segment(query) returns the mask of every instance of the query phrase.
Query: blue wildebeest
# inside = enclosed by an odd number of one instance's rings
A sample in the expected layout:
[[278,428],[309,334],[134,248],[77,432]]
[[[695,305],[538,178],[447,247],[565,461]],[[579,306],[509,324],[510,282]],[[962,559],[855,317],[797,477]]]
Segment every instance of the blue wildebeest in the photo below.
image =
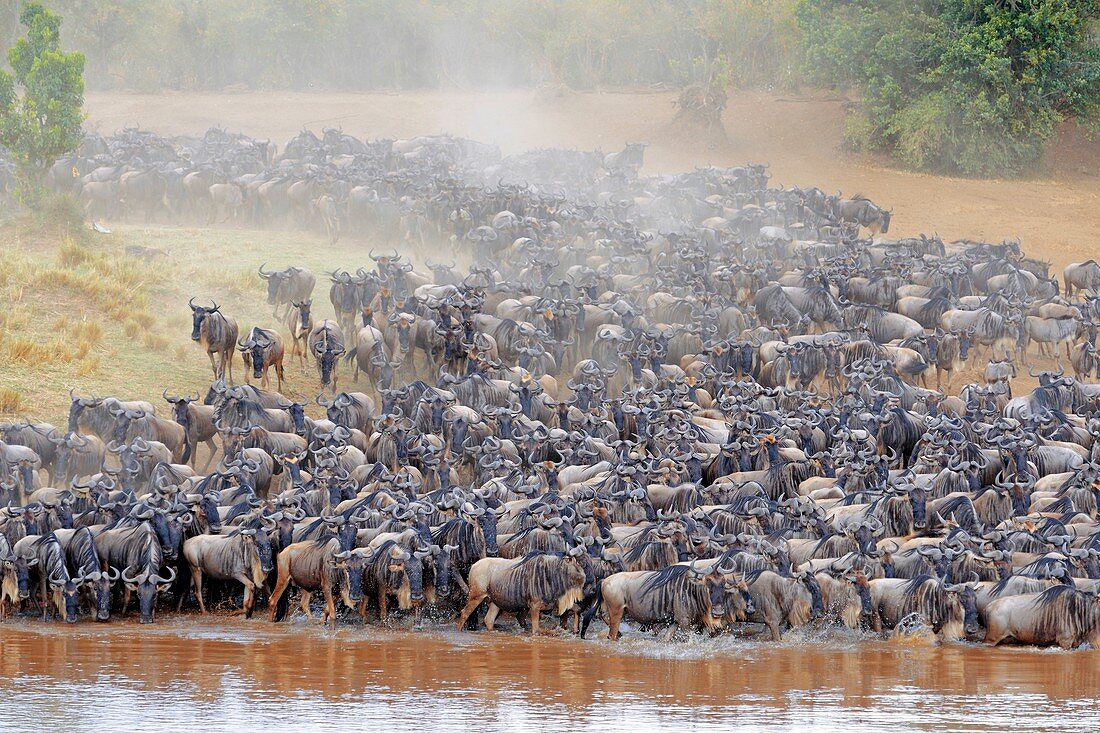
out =
[[68,623],[75,623],[79,604],[79,587],[70,575],[66,564],[65,553],[57,537],[52,533],[41,535],[28,535],[15,544],[12,550],[14,554],[24,557],[30,565],[30,559],[38,560],[35,564],[39,580],[39,599],[43,612],[43,621],[49,617],[51,608]]
[[265,262],[258,269],[260,277],[267,281],[267,303],[273,306],[273,316],[278,318],[280,305],[290,308],[292,303],[304,301],[310,299],[316,282],[316,278],[311,271],[305,268],[293,266],[281,271],[264,271]]
[[1064,584],[1041,592],[1002,597],[989,604],[986,614],[988,627],[985,639],[985,644],[996,645],[1010,639],[1019,643],[1039,645],[1056,644],[1065,649],[1074,649],[1086,641],[1094,649],[1100,646],[1100,596]]
[[462,630],[470,616],[486,598],[490,603],[484,621],[486,628],[492,630],[496,618],[501,611],[519,616],[526,612],[529,617],[532,635],[538,634],[541,611],[548,610],[559,616],[570,610],[583,599],[585,573],[578,559],[584,549],[574,548],[566,555],[532,553],[519,559],[485,558],[473,564],[468,579],[469,599],[459,615],[457,627]]
[[709,570],[698,569],[692,564],[679,564],[656,571],[621,572],[610,576],[599,585],[595,603],[585,614],[581,630],[581,637],[602,606],[606,612],[610,641],[619,639],[621,621],[626,617],[644,625],[673,624],[682,629],[697,627],[715,634],[725,628],[730,618],[743,618],[755,608],[743,579],[737,577],[734,572],[716,565]]
[[870,580],[872,601],[876,612],[872,620],[874,630],[893,629],[912,614],[943,640],[960,640],[978,632],[978,622],[975,589],[966,584],[949,585],[928,575],[919,575],[912,579],[886,578]]
[[183,546],[183,556],[189,568],[196,598],[202,614],[207,613],[202,593],[202,583],[204,576],[219,580],[236,580],[244,586],[243,612],[246,618],[250,618],[254,609],[256,588],[263,586],[268,574],[273,569],[271,540],[264,528],[252,526],[237,528],[224,535],[203,534],[187,539]]
[[265,388],[269,386],[268,370],[274,366],[277,377],[277,390],[282,391],[284,347],[282,338],[275,330],[254,327],[247,337],[238,342],[238,347],[242,354],[242,360],[246,369],[246,382],[250,377],[261,379],[261,387]]
[[90,607],[97,621],[103,622],[110,620],[110,609],[112,585],[119,580],[121,571],[104,566],[100,560],[94,536],[90,528],[84,527],[77,529],[58,529],[55,533],[65,552],[67,565],[75,584],[90,591],[87,595]]
[[331,384],[334,391],[338,389],[337,384],[338,380],[337,369],[340,357],[346,352],[343,332],[336,321],[327,319],[314,326],[308,337],[308,347],[316,362],[321,384],[326,387]]
[[[195,306],[192,297],[189,302],[193,317],[192,340],[199,342],[209,357],[215,380],[224,379],[232,380],[232,365],[234,350],[238,336],[238,327],[235,320],[226,316],[220,312],[220,307],[215,301],[210,308],[202,306]],[[214,360],[217,354],[218,360]]]

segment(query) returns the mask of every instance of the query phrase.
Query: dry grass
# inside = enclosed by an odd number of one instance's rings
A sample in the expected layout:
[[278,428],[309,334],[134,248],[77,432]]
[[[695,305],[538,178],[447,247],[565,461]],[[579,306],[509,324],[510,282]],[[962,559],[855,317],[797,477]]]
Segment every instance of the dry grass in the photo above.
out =
[[[5,267],[0,269],[0,300],[8,304],[0,310],[0,358],[12,366],[0,372],[0,394],[6,409],[37,419],[59,421],[68,407],[68,389],[159,401],[160,390],[204,392],[211,377],[208,358],[190,338],[191,320],[186,302],[193,295],[199,303],[216,299],[226,313],[237,320],[242,333],[254,325],[279,328],[266,304],[264,283],[255,272],[261,261],[276,269],[292,264],[307,266],[319,275],[319,302],[326,301],[327,284],[321,272],[336,267],[356,268],[367,264],[366,247],[350,240],[331,248],[312,233],[177,229],[147,229],[116,225],[112,235],[99,235],[84,231],[45,233],[15,224],[0,227],[0,236],[7,237]],[[315,377],[289,368],[286,393],[311,399],[317,388]],[[150,262],[125,255],[124,248],[131,243],[176,254]],[[235,372],[241,370],[239,355],[235,354]]]
[[20,413],[23,409],[23,400],[20,393],[10,388],[0,388],[0,414],[15,414]]

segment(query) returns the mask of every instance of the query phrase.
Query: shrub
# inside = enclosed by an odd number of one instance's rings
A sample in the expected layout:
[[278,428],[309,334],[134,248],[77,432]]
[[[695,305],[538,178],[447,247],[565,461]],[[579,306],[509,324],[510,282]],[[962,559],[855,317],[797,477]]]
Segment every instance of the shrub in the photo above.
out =
[[852,86],[861,92],[860,112],[847,121],[848,144],[854,148],[877,148],[889,151],[902,163],[917,169],[973,175],[1015,175],[1033,168],[1059,122],[1070,115],[1094,122],[1100,109],[1100,48],[1089,24],[1100,16],[1100,6],[1087,0],[1018,0],[1010,3],[981,0],[800,0],[796,14],[806,39],[806,74],[817,81]]

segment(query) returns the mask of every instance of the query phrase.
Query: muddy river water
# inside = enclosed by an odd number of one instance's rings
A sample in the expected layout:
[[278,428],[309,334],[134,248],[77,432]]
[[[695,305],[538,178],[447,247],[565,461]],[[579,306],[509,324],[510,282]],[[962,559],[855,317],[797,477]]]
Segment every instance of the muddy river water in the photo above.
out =
[[675,643],[633,637],[618,643],[442,631],[418,632],[352,627],[330,631],[303,622],[274,626],[259,620],[187,618],[161,619],[156,626],[140,627],[130,622],[69,627],[18,620],[0,625],[0,731],[155,731],[398,730],[609,731],[669,728],[681,730],[1096,731],[1100,726],[1100,651],[1060,651],[956,645],[936,646],[912,640],[892,642],[839,637],[787,639],[778,644],[696,638]]

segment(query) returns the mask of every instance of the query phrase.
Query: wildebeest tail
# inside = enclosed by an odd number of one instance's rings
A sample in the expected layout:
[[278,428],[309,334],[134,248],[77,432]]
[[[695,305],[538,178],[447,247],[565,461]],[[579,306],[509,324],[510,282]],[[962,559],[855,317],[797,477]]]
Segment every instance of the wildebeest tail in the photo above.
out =
[[580,629],[580,638],[584,638],[590,623],[599,611],[603,603],[602,592],[602,581],[596,585],[595,599],[590,608],[585,611],[582,617],[582,623]]
[[345,356],[344,360],[346,364],[350,364],[356,359],[358,347],[356,347],[349,350]]

